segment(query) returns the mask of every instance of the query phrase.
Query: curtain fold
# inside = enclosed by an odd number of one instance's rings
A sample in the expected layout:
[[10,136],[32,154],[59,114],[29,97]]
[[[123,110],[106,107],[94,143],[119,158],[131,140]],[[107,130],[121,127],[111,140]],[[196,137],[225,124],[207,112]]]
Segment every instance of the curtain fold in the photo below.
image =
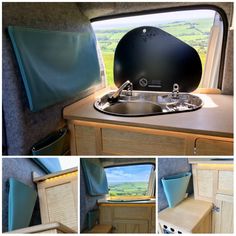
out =
[[92,196],[104,195],[108,193],[108,184],[105,171],[99,159],[95,158],[82,158],[81,161],[81,165],[83,169],[85,180],[86,185],[87,189],[89,195]]

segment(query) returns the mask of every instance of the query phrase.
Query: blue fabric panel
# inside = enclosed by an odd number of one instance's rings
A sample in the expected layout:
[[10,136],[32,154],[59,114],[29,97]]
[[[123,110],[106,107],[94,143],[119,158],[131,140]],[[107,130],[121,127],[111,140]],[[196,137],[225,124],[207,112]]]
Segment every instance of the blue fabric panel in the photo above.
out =
[[[161,178],[168,176],[177,174],[183,172],[191,172],[191,166],[188,162],[188,159],[186,158],[158,158],[158,205],[158,212],[168,207],[168,203],[164,192],[163,186],[161,182]],[[192,192],[191,187],[190,190],[188,189],[187,193],[191,194]],[[191,178],[189,186],[192,186],[192,178]]]
[[169,207],[172,208],[176,206],[179,203],[185,198],[186,192],[189,182],[191,174],[190,172],[186,172],[184,173],[179,173],[181,174],[165,177],[164,177],[161,179],[166,197],[168,202]]
[[82,160],[81,158],[81,163],[84,173],[85,181],[89,195],[94,196],[103,195],[108,193],[108,185],[106,176],[105,171],[102,165],[101,164],[99,159],[95,158],[83,158]]
[[[32,180],[32,172],[36,172],[40,175],[42,176],[46,174],[46,172],[34,162],[33,163],[32,158],[3,158],[2,161],[2,231],[7,233],[8,229],[8,210],[9,202],[8,204],[9,192],[9,178],[13,178],[35,189],[36,189],[36,187]],[[41,224],[41,221],[39,205],[38,201],[36,201],[36,203],[31,221],[30,226]]]
[[[6,127],[7,149],[8,155],[12,156],[27,155],[31,154],[31,149],[34,144],[65,124],[62,113],[63,108],[68,105],[93,93],[94,88],[85,91],[78,96],[76,96],[69,100],[61,102],[42,110],[39,112],[31,112],[28,106],[28,100],[25,91],[19,68],[7,29],[11,25],[15,25],[46,30],[70,32],[87,33],[94,35],[94,32],[87,17],[81,13],[78,3],[74,2],[55,3],[49,2],[35,2],[31,3],[27,2],[4,2],[2,5],[2,88],[2,102],[4,113],[4,118]],[[105,86],[101,83],[101,88]]]
[[79,95],[83,91],[90,88],[92,86],[97,85],[101,82],[99,64],[96,48],[96,41],[94,36],[88,32],[79,33],[75,32],[64,32],[40,30],[29,28],[10,26],[9,25],[8,30],[23,80],[28,100],[29,106],[31,111],[35,112],[52,105],[69,99]]
[[80,232],[83,232],[88,226],[87,214],[89,211],[98,209],[97,201],[100,199],[104,198],[104,195],[94,196],[90,196],[88,193],[85,181],[84,172],[82,167],[79,169],[81,170],[80,173]]
[[59,159],[57,158],[32,158],[32,160],[38,164],[46,173],[51,173],[55,172],[60,171],[62,170],[60,164]]
[[9,231],[21,228],[27,227],[29,226],[33,211],[37,197],[37,193],[33,188],[26,185],[18,181],[13,178],[9,178],[9,190],[8,221],[8,229]]

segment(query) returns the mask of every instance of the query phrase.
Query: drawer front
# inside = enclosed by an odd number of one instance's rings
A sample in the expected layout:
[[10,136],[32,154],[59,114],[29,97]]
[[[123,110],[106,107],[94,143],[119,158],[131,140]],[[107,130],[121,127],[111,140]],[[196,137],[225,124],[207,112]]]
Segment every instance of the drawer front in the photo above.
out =
[[149,232],[148,225],[148,221],[146,220],[114,220],[113,224],[114,228],[114,233],[147,233]]
[[195,144],[195,155],[233,155],[233,142],[232,142],[217,140],[202,138],[197,138]]
[[142,133],[125,131],[106,128],[102,128],[102,145],[103,143],[102,149],[104,153],[107,153],[121,155],[180,155],[185,155],[186,144],[185,137],[181,137],[162,135],[158,135]]
[[233,171],[228,171],[220,170],[218,173],[218,180],[217,193],[224,193],[229,195],[233,195]]

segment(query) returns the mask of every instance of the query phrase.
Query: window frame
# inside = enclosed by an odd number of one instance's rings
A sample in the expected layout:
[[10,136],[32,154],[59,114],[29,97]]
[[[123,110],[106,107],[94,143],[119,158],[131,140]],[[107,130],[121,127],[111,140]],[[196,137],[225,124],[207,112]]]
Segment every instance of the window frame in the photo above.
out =
[[[153,167],[150,172],[150,173],[148,181],[147,192],[150,187],[150,179],[151,175],[154,175],[154,182],[151,187],[152,187],[152,192],[155,194],[151,195],[147,195],[143,196],[142,195],[136,196],[128,196],[130,195],[124,196],[112,196],[112,198],[108,192],[108,195],[110,199],[113,199],[123,198],[126,199],[130,199],[130,197],[133,197],[141,199],[144,198],[155,198],[156,196],[156,162],[137,162],[139,163],[135,163],[121,164],[119,162],[119,164],[104,166],[104,170],[106,170],[106,168],[121,167],[131,166],[144,165],[152,165]],[[108,184],[109,186],[109,182],[108,180]]]
[[223,24],[223,35],[221,51],[221,55],[219,69],[219,73],[217,87],[218,89],[222,90],[223,81],[223,77],[225,62],[226,46],[227,42],[228,28],[229,23],[228,22],[227,16],[224,10],[221,8],[217,6],[209,4],[195,4],[197,5],[181,6],[176,6],[158,9],[145,10],[141,11],[134,12],[122,13],[112,15],[102,16],[89,19],[91,23],[98,21],[106,20],[125,17],[136,16],[152,14],[159,13],[163,13],[179,11],[196,10],[213,10],[215,11],[221,16]]

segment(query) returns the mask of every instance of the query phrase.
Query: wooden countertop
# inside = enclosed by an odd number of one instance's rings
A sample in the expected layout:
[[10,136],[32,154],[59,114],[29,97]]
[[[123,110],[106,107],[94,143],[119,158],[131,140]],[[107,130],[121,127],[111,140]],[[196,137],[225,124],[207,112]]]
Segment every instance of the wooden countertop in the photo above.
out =
[[183,230],[187,232],[193,232],[194,230],[202,219],[210,212],[213,206],[213,204],[209,202],[200,200],[195,200],[191,197],[189,197],[175,207],[173,208],[167,208],[158,213],[158,219],[161,224],[166,224],[174,228],[182,229]]
[[221,158],[217,157],[218,158],[188,158],[189,165],[190,164],[197,164],[214,165],[233,165],[234,163],[234,161],[232,157]]
[[98,202],[99,206],[155,206],[156,202],[156,199],[152,197],[153,198],[149,198],[149,200],[146,200],[145,197],[138,197],[135,201],[134,196],[126,196],[125,197],[118,199],[120,198],[114,199],[110,199],[112,200],[106,199],[99,199]]
[[96,96],[96,95],[91,96],[66,107],[63,112],[64,118],[70,120],[78,120],[99,122],[113,124],[142,127],[164,130],[184,132],[198,134],[202,134],[233,138],[233,96],[217,94],[196,94],[204,101],[204,105],[201,109],[191,112],[187,112],[172,114],[157,115],[142,117],[122,117],[105,114],[96,110],[93,106]]
[[156,203],[152,202],[148,203],[138,202],[140,203],[135,202],[131,203],[132,202],[124,202],[122,203],[101,203],[97,204],[100,206],[109,207],[152,207],[156,206]]

